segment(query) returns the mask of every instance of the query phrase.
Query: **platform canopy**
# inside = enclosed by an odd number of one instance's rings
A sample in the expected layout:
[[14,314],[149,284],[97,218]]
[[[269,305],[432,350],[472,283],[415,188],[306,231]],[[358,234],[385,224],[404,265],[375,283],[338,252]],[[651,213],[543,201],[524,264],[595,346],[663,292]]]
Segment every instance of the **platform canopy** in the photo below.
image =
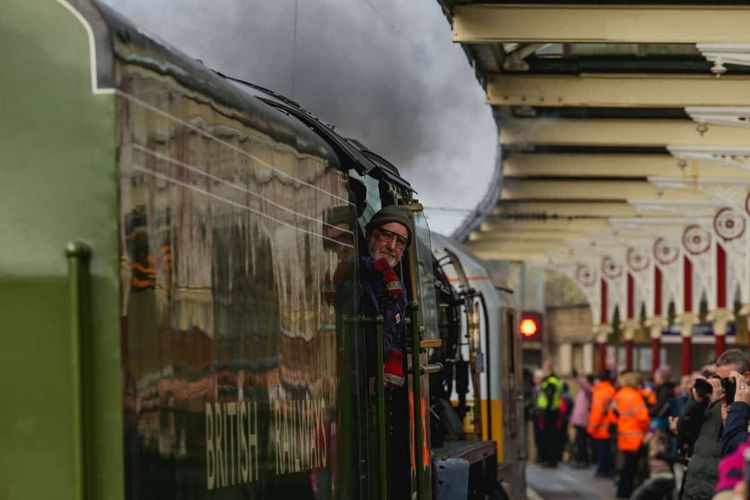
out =
[[750,184],[750,7],[731,0],[717,2],[671,1],[636,2],[588,1],[576,3],[563,0],[542,2],[520,0],[510,3],[464,0],[438,0],[451,24],[454,41],[462,45],[486,93],[498,125],[503,161],[503,179],[495,211],[468,235],[468,244],[481,258],[549,261],[552,257],[607,243],[626,245],[641,238],[655,239],[695,223],[707,227],[726,205],[747,212],[743,196]]

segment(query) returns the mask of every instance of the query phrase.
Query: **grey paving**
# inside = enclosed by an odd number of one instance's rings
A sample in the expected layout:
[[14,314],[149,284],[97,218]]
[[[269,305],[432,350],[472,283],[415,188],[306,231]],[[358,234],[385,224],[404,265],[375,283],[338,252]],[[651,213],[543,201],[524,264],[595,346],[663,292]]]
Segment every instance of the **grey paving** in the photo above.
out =
[[527,468],[527,483],[530,489],[540,498],[544,500],[553,499],[615,500],[615,486],[613,480],[593,478],[594,468],[580,469],[573,468],[566,464],[562,464],[554,469],[544,468],[531,463]]

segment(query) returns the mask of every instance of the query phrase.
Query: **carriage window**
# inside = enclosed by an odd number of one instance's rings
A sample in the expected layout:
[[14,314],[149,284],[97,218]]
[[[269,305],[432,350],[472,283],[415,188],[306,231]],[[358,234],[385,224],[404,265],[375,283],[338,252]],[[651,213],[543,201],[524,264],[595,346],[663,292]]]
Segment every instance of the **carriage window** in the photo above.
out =
[[439,335],[437,314],[438,308],[435,292],[435,283],[430,234],[430,230],[424,212],[414,212],[415,237],[414,241],[418,272],[418,295],[426,338],[435,338]]
[[[360,227],[363,228],[376,212],[382,208],[382,204],[379,187],[379,181],[375,178],[359,175],[355,170],[350,170],[350,186],[357,199],[359,222]],[[359,198],[364,196],[364,201]]]

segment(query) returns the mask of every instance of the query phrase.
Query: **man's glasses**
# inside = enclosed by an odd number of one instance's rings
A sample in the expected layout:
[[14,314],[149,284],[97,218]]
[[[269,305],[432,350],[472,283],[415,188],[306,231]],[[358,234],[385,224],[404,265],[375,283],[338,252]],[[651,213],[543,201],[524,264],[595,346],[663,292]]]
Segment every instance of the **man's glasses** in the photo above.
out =
[[378,239],[386,241],[390,244],[395,241],[395,247],[401,250],[405,249],[408,243],[407,239],[400,235],[382,228],[374,228],[374,234]]

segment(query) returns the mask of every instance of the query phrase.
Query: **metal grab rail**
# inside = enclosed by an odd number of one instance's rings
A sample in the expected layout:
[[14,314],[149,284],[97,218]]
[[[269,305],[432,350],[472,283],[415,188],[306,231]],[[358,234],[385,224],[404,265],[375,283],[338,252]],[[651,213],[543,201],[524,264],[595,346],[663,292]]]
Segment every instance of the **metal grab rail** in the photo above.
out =
[[378,455],[377,457],[378,475],[378,484],[379,488],[378,497],[381,500],[388,500],[387,488],[386,443],[385,400],[384,361],[383,341],[384,319],[382,314],[374,317],[362,316],[351,317],[347,316],[342,317],[345,322],[351,322],[356,324],[369,323],[375,323],[376,362],[375,379],[375,395],[376,413],[375,411]]
[[420,348],[424,349],[431,348],[436,349],[441,347],[442,345],[442,339],[437,338],[439,339],[425,339],[420,341]]
[[72,430],[75,473],[74,484],[75,499],[86,499],[85,462],[86,464],[84,434],[85,424],[83,394],[84,375],[83,373],[85,337],[84,312],[89,273],[88,264],[91,253],[90,249],[86,244],[79,242],[73,242],[66,245],[65,252],[68,263],[70,322],[71,364],[73,385],[72,390],[72,406],[73,423]]
[[386,432],[385,413],[385,397],[384,364],[383,339],[384,319],[382,315],[378,315],[375,319],[376,331],[376,363],[376,400],[378,435],[378,462],[379,466],[380,498],[384,500],[388,498],[387,494],[386,441],[385,436]]
[[422,365],[420,367],[420,374],[431,374],[440,372],[444,369],[444,365],[438,361],[437,363]]
[[422,412],[421,401],[421,379],[422,369],[420,357],[420,336],[419,305],[416,301],[409,304],[409,313],[411,332],[411,350],[412,360],[410,373],[412,374],[413,386],[413,393],[412,393],[415,423],[414,427],[415,437],[415,458],[417,499],[422,499],[422,486],[424,479],[424,467],[422,462],[423,446]]

